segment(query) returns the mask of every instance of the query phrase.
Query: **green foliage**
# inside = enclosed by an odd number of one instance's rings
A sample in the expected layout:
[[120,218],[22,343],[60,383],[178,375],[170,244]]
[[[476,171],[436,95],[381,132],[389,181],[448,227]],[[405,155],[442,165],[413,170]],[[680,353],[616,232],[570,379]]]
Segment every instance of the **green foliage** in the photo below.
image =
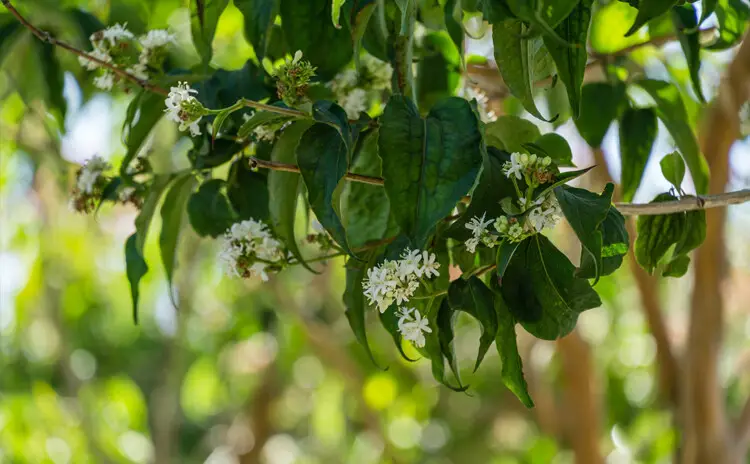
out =
[[581,99],[581,108],[579,117],[575,120],[576,126],[581,135],[590,146],[597,148],[601,145],[603,139],[612,121],[616,119],[622,105],[625,101],[625,85],[619,83],[615,84],[607,83],[590,83],[582,86]]
[[201,184],[197,191],[191,194],[187,206],[187,211],[191,226],[201,236],[217,237],[224,233],[236,220],[236,214],[226,194],[226,181],[219,179],[211,179]]
[[619,122],[619,133],[622,176],[622,196],[624,201],[631,201],[642,179],[658,130],[656,114],[653,108],[628,108],[623,114]]
[[681,186],[685,173],[685,164],[681,156],[676,152],[666,155],[660,162],[661,171],[664,176],[674,187],[677,191],[681,191]]
[[[700,33],[698,29],[699,22],[695,8],[691,5],[682,5],[672,9],[672,19],[674,26],[678,33],[679,40],[690,71],[690,76],[694,90],[700,101],[705,102],[705,98],[701,87],[700,74]],[[703,14],[707,13],[704,9]]]

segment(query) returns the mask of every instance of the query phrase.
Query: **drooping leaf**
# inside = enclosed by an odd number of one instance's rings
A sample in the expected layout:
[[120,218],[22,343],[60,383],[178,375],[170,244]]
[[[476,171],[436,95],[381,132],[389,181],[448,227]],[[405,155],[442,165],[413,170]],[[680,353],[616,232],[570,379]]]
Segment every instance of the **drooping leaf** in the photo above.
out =
[[356,138],[352,133],[352,129],[349,124],[347,115],[345,110],[335,103],[323,100],[314,102],[312,112],[313,118],[317,121],[335,129],[338,134],[345,145],[345,149],[347,153],[352,152]]
[[508,307],[500,294],[496,294],[494,300],[494,308],[498,323],[498,329],[495,340],[496,347],[502,364],[501,371],[501,378],[506,387],[529,409],[535,406],[528,392],[528,387],[523,374],[523,367],[521,358],[518,349],[515,328],[516,322]]
[[598,282],[602,267],[602,252],[603,236],[599,226],[606,217],[611,205],[614,187],[613,183],[608,183],[601,195],[582,189],[563,185],[553,190],[554,194],[567,221],[578,237],[583,248],[591,257],[595,268],[594,283]]
[[532,122],[513,115],[504,115],[497,118],[497,120],[484,125],[485,139],[486,144],[509,152],[509,153],[526,151],[523,144],[535,141],[540,138],[541,134],[537,126]]
[[171,292],[174,272],[176,265],[176,259],[177,247],[183,223],[183,219],[187,202],[197,182],[195,176],[191,173],[186,173],[175,180],[166,195],[160,211],[162,225],[159,237],[159,242],[161,258],[166,274],[171,296]]
[[244,29],[245,37],[252,46],[259,60],[265,56],[269,43],[269,39],[271,35],[271,31],[278,9],[278,0],[234,0],[234,4],[242,13],[244,17]]
[[670,10],[677,2],[677,0],[651,0],[640,2],[638,6],[638,13],[634,23],[624,36],[628,37],[634,33],[650,20],[663,14]]
[[686,273],[690,260],[687,254],[701,245],[705,239],[706,235],[706,219],[704,210],[696,210],[685,212],[685,223],[686,223],[683,237],[677,244],[672,255],[672,259],[667,263],[661,276],[668,277],[681,277]]
[[463,44],[464,32],[462,24],[462,15],[461,0],[447,0],[444,11],[444,18],[445,26],[451,39],[459,52],[462,53],[463,49]]
[[[600,276],[609,275],[620,267],[624,256],[627,252],[629,247],[629,237],[622,214],[613,206],[608,211],[605,220],[598,226],[603,238],[602,243],[601,263]],[[577,277],[590,279],[595,278],[597,270],[594,260],[591,255],[583,249],[581,251],[580,266],[576,273]]]
[[346,0],[331,0],[332,4],[331,14],[332,22],[337,29],[341,27],[340,22],[341,10]]
[[468,386],[463,386],[458,365],[454,344],[454,329],[455,323],[458,313],[450,308],[447,297],[441,301],[436,320],[437,333],[440,345],[440,350],[443,356],[447,361],[457,381],[460,388],[467,388]]
[[701,5],[701,14],[699,22],[698,20],[698,25],[702,24],[715,10],[720,0],[702,0]]
[[417,78],[417,99],[421,108],[431,108],[438,101],[454,94],[460,80],[461,66],[460,57],[458,50],[448,36],[444,33],[431,33],[424,37],[422,45],[423,55],[418,65]]
[[750,7],[741,0],[718,0],[715,11],[717,20],[719,27],[719,34],[715,41],[705,47],[707,50],[724,50],[730,48],[738,43],[744,35],[747,24],[747,20],[750,19]]
[[596,82],[583,85],[581,93],[581,111],[575,122],[579,132],[589,145],[596,148],[600,146],[605,135],[612,121],[616,118],[621,106],[625,100],[625,86],[621,84],[616,84]]
[[64,81],[64,71],[55,53],[56,47],[52,44],[40,42],[35,42],[40,49],[41,58],[40,63],[42,68],[41,71],[47,85],[47,102],[49,109],[53,110],[61,126],[64,126],[67,104],[63,95]]
[[701,61],[700,58],[700,33],[698,26],[697,12],[692,5],[686,4],[679,6],[675,6],[671,11],[672,20],[680,43],[687,62],[693,88],[698,98],[701,102],[705,102],[705,98],[701,87],[700,74]]
[[143,204],[139,213],[135,220],[135,225],[137,233],[137,238],[136,243],[138,250],[142,253],[149,228],[157,207],[166,188],[172,179],[171,175],[162,175],[155,175]]
[[227,179],[227,195],[233,208],[236,212],[239,220],[253,219],[265,222],[269,221],[269,203],[268,180],[267,175],[251,170],[246,158],[238,158],[230,167]]
[[237,219],[237,214],[233,209],[225,193],[226,183],[223,179],[211,179],[201,184],[198,190],[191,195],[188,201],[187,210],[190,223],[197,234],[201,236],[217,237],[225,232]]
[[211,140],[211,135],[207,133],[202,135],[198,138],[193,138],[194,146],[188,153],[188,158],[194,168],[199,170],[206,169],[212,169],[227,163],[245,148],[246,144],[224,139]]
[[352,42],[354,45],[354,58],[355,66],[358,72],[361,68],[360,56],[362,47],[363,39],[373,14],[376,10],[377,4],[377,0],[359,0],[353,6],[350,23],[351,27]]
[[317,67],[317,74],[325,78],[331,78],[341,68],[350,61],[353,51],[349,24],[345,21],[338,30],[327,18],[332,18],[332,0],[283,0],[281,4],[280,11],[283,31],[291,50],[301,50],[305,58]]
[[623,201],[631,202],[640,183],[654,143],[656,139],[658,127],[654,108],[641,108],[637,109],[629,108],[624,112],[619,125],[619,135],[621,159],[621,184]]
[[452,282],[448,289],[448,298],[451,308],[455,311],[463,311],[475,318],[479,323],[482,331],[477,359],[474,369],[476,371],[497,334],[498,326],[497,316],[495,312],[492,292],[477,276],[472,276],[468,280],[458,279]]
[[[673,245],[681,242],[686,232],[686,217],[684,212],[664,215],[642,215],[638,217],[636,226],[637,232],[635,244],[635,255],[638,262],[650,275],[659,262]],[[671,193],[662,193],[651,202],[660,202],[677,200]]]
[[526,110],[539,119],[544,119],[534,103],[533,90],[536,77],[533,71],[534,52],[539,46],[531,42],[543,40],[538,37],[528,37],[528,28],[521,20],[509,20],[494,25],[493,30],[494,55],[498,68],[503,79],[512,94],[520,100]]
[[[297,244],[294,231],[300,178],[297,174],[274,170],[268,173],[268,184],[269,198],[273,199],[269,205],[271,221],[276,235],[283,240],[289,250],[308,270],[312,270],[302,257]],[[312,125],[312,121],[298,121],[286,128],[274,146],[271,156],[272,161],[284,163],[296,163],[296,158],[295,152],[303,133]]]
[[344,250],[351,254],[344,227],[341,221],[340,206],[340,199],[343,177],[347,174],[348,164],[348,148],[337,130],[327,124],[317,123],[310,128],[303,134],[296,150],[297,160],[301,175],[307,188],[309,203],[318,220]]
[[513,255],[500,287],[503,298],[514,317],[531,334],[541,339],[552,340],[567,335],[575,326],[579,314],[585,310],[595,308],[601,305],[601,301],[587,280],[574,276],[575,266],[545,237],[538,234],[523,241]]
[[[425,344],[424,348],[420,349],[430,359],[433,377],[443,385],[455,391],[465,391],[468,386],[461,386],[460,380],[458,388],[447,381],[445,373],[445,358],[442,347],[440,331],[443,328],[439,326],[440,322],[440,312],[447,306],[447,299],[444,297],[439,297],[427,301],[424,311],[432,332],[425,332]],[[449,327],[450,334],[452,337],[452,327]]]
[[354,334],[357,340],[363,347],[374,364],[378,365],[371,350],[367,339],[365,313],[368,306],[364,296],[362,282],[366,275],[366,271],[373,263],[373,259],[376,254],[374,249],[366,256],[364,261],[351,259],[347,260],[346,269],[346,288],[343,296],[343,300],[346,307],[345,315]]
[[213,52],[212,45],[219,18],[230,0],[190,0],[191,30],[194,44],[202,59],[203,64],[207,66],[211,60]]
[[573,167],[572,157],[573,157],[570,146],[565,138],[554,132],[550,132],[543,135],[531,144],[524,145],[528,152],[543,157],[547,156],[551,158],[552,162],[558,166],[569,167]]
[[557,174],[552,182],[542,185],[539,195],[536,197],[538,198],[542,197],[554,189],[571,181],[585,174],[596,166],[591,166],[586,168],[578,170],[572,171],[568,171]]
[[706,160],[701,152],[697,141],[688,120],[687,113],[677,87],[667,82],[648,79],[637,81],[638,85],[648,92],[657,103],[656,112],[671,134],[689,169],[695,185],[697,193],[702,194],[706,193],[708,188],[709,167]]
[[384,186],[391,203],[392,213],[403,233],[410,237],[416,247],[422,248],[438,221],[450,213],[457,203],[472,187],[482,162],[481,137],[477,120],[468,102],[460,98],[451,98],[441,101],[431,110],[426,119],[421,118],[415,105],[407,98],[396,95],[391,98],[380,121],[379,152],[383,165]]
[[681,190],[681,186],[685,173],[685,164],[681,156],[676,152],[672,152],[664,157],[660,162],[661,171],[667,181],[669,181],[675,188],[678,192]]
[[578,3],[564,20],[556,27],[555,31],[566,43],[562,43],[548,35],[544,35],[544,42],[557,67],[559,77],[562,81],[566,88],[574,120],[580,115],[581,95],[581,88],[588,58],[588,53],[586,48],[589,26],[591,19],[591,0],[583,0],[579,3],[575,1],[559,2],[568,5]]
[[126,268],[126,272],[130,286],[131,296],[133,307],[133,319],[135,324],[138,324],[139,283],[142,278],[148,271],[148,267],[143,257],[142,252],[136,245],[137,236],[137,232],[129,237],[126,242],[125,248]]
[[519,242],[512,242],[505,240],[498,246],[496,260],[496,270],[495,274],[498,280],[502,279],[515,252],[519,246]]
[[120,167],[120,176],[126,179],[130,179],[131,175],[127,172],[130,163],[137,155],[144,141],[164,113],[164,97],[146,90],[141,90],[130,103],[127,110],[124,124],[122,129],[123,143],[127,150]]

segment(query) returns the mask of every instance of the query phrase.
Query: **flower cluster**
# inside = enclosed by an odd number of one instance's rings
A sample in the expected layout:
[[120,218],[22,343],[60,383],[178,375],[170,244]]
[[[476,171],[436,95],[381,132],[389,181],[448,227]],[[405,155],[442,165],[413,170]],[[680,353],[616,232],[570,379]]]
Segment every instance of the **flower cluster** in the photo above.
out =
[[363,282],[364,294],[368,297],[370,304],[375,304],[381,313],[382,313],[395,302],[398,306],[410,299],[419,287],[421,278],[429,278],[439,275],[438,269],[440,265],[436,260],[436,254],[418,250],[411,250],[407,248],[402,254],[400,260],[385,260],[381,265],[368,269],[366,278]]
[[346,112],[349,118],[354,119],[358,118],[361,112],[365,112],[371,107],[371,102],[379,96],[383,90],[390,89],[391,85],[392,67],[387,63],[381,61],[369,55],[363,55],[361,61],[360,72],[352,68],[347,69],[338,73],[333,80],[328,83],[328,87],[333,91],[335,100]]
[[298,50],[292,60],[288,59],[273,72],[276,79],[277,95],[287,106],[295,106],[305,102],[307,98],[307,92],[311,78],[315,76],[315,72],[316,68],[312,66],[310,62],[302,59],[303,53]]
[[486,123],[494,121],[498,118],[495,113],[488,108],[489,100],[486,94],[478,88],[470,86],[465,86],[459,89],[458,96],[462,97],[469,101],[476,100],[478,112],[482,121]]
[[503,172],[509,179],[524,180],[531,189],[550,181],[554,176],[554,168],[550,157],[539,157],[535,154],[529,155],[528,154],[512,153],[510,161],[505,162],[503,166]]
[[[91,213],[96,209],[98,204],[102,199],[105,189],[110,184],[111,178],[105,174],[112,166],[100,156],[95,156],[85,162],[83,166],[78,170],[76,178],[76,183],[71,194],[70,205],[72,210],[83,213]],[[135,187],[130,186],[128,187],[121,187],[117,193],[117,199],[122,203],[131,203],[137,207],[141,206],[142,200],[141,196]]]
[[429,326],[429,321],[421,315],[419,311],[415,308],[401,307],[398,311],[397,315],[399,316],[398,325],[398,330],[404,339],[412,342],[418,347],[424,347],[425,343],[425,338],[424,333],[432,333],[432,330]]
[[179,124],[179,131],[189,130],[192,136],[200,135],[200,128],[198,123],[207,112],[203,105],[193,96],[198,93],[185,82],[180,82],[177,87],[171,87],[168,96],[165,101],[166,108],[165,111],[169,119]]
[[267,226],[263,223],[253,219],[249,219],[232,225],[230,229],[225,232],[219,258],[223,264],[228,275],[245,278],[258,276],[264,281],[268,281],[268,271],[279,271],[286,262],[286,254],[281,243],[273,237]]
[[[279,123],[270,122],[272,123],[261,124],[254,128],[252,132],[253,138],[256,142],[260,142],[264,141],[269,142],[274,142],[279,131],[284,129],[291,122]],[[247,122],[253,117],[255,113],[250,113],[242,115],[244,121]]]
[[[133,33],[126,29],[126,25],[116,24],[103,30],[94,33],[89,37],[93,48],[89,55],[100,61],[125,70],[140,79],[149,79],[149,72],[160,69],[166,56],[167,47],[174,42],[174,36],[165,30],[152,30],[137,39]],[[95,87],[105,90],[111,90],[118,77],[112,70],[87,57],[79,57],[80,64],[90,71],[101,69],[100,73],[94,80]]]

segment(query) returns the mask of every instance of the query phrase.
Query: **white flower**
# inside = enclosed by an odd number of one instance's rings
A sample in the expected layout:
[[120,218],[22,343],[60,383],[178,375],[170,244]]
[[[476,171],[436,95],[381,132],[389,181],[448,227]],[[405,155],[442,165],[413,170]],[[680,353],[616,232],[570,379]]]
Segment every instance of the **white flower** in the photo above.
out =
[[108,72],[96,77],[93,82],[96,87],[103,90],[111,90],[113,86],[114,82],[114,74],[110,72]]
[[175,37],[169,31],[161,29],[157,29],[155,30],[150,30],[147,34],[140,37],[139,39],[141,46],[145,49],[149,49],[163,47],[175,41]]
[[265,140],[271,142],[275,139],[276,131],[265,126],[260,125],[256,127],[253,132],[259,142]]
[[281,264],[285,257],[285,253],[282,249],[282,244],[272,236],[266,225],[253,219],[249,219],[232,225],[224,234],[222,245],[222,249],[219,254],[219,259],[224,265],[226,272],[231,276],[243,277],[258,276],[264,281],[268,280],[268,267],[274,264]]
[[511,176],[515,176],[517,180],[521,180],[523,177],[523,170],[526,168],[525,163],[522,162],[522,155],[518,153],[512,153],[510,162],[506,162],[503,167],[503,171],[507,178],[511,178]]
[[[88,52],[89,55],[102,61],[109,63],[113,60],[109,52],[96,48],[95,47],[92,51]],[[79,63],[83,66],[88,70],[94,70],[101,66],[100,64],[86,57],[80,56],[78,58]]]
[[428,320],[422,316],[418,310],[414,308],[399,308],[398,317],[399,315],[398,330],[404,339],[412,342],[417,347],[424,347],[426,341],[423,333],[432,333]]
[[423,276],[427,278],[435,276],[439,276],[438,270],[440,266],[440,263],[436,261],[436,255],[433,253],[429,253],[426,251],[422,251],[422,265],[416,274],[420,277]]
[[354,119],[358,118],[361,112],[365,112],[368,108],[368,94],[363,88],[355,88],[342,98],[338,99],[338,102],[345,111],[350,119]]
[[83,193],[88,194],[92,194],[98,180],[104,171],[108,170],[111,166],[104,159],[99,156],[94,156],[85,163],[79,172],[77,180],[77,188]]
[[481,239],[474,237],[465,241],[465,245],[467,249],[470,253],[475,253],[477,247]]
[[120,201],[125,202],[130,200],[134,193],[135,193],[136,189],[133,187],[128,186],[123,188],[119,191],[118,198],[119,196]]
[[142,80],[147,80],[148,78],[147,69],[145,64],[141,63],[138,63],[125,70],[129,73]]
[[[114,47],[120,41],[124,40],[133,39],[134,35],[130,31],[126,29],[127,24],[115,24],[101,31],[102,35],[102,40],[109,41],[110,43],[110,47]],[[92,42],[96,42],[96,37],[97,33],[92,35],[91,40]]]
[[198,93],[185,82],[180,82],[177,87],[171,87],[167,98],[165,102],[166,107],[165,111],[169,119],[179,124],[179,131],[190,130],[191,135],[196,136],[200,134],[200,128],[198,124],[203,115],[197,110],[202,106],[193,95]]
[[[385,260],[380,265],[367,269],[367,276],[362,282],[364,295],[368,298],[370,304],[376,306],[381,313],[385,312],[394,302],[399,305],[409,300],[420,287],[420,277],[428,277],[440,274],[436,271],[440,264],[435,262],[435,255],[422,250],[412,250],[407,248],[402,254],[400,260]],[[427,265],[419,265],[423,259],[427,261]]]
[[464,226],[471,231],[474,237],[479,237],[486,232],[487,226],[493,222],[492,219],[485,221],[486,212],[481,217],[475,216]]
[[399,263],[398,275],[401,280],[406,280],[409,274],[415,274],[420,275],[419,268],[420,270],[419,263],[421,259],[421,254],[420,250],[411,250],[407,247],[402,254]]

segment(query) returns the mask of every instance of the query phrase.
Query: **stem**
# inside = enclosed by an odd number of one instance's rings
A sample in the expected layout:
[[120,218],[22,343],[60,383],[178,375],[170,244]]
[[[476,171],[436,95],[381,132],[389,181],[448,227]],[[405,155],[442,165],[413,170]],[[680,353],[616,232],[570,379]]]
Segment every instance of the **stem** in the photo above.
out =
[[411,299],[418,300],[432,299],[447,294],[447,290],[443,290],[438,292],[422,296],[412,296]]
[[305,117],[309,116],[309,115],[301,111],[288,108],[284,108],[265,104],[246,99],[242,99],[237,103],[245,106],[259,110],[266,111],[289,116],[296,117]]

